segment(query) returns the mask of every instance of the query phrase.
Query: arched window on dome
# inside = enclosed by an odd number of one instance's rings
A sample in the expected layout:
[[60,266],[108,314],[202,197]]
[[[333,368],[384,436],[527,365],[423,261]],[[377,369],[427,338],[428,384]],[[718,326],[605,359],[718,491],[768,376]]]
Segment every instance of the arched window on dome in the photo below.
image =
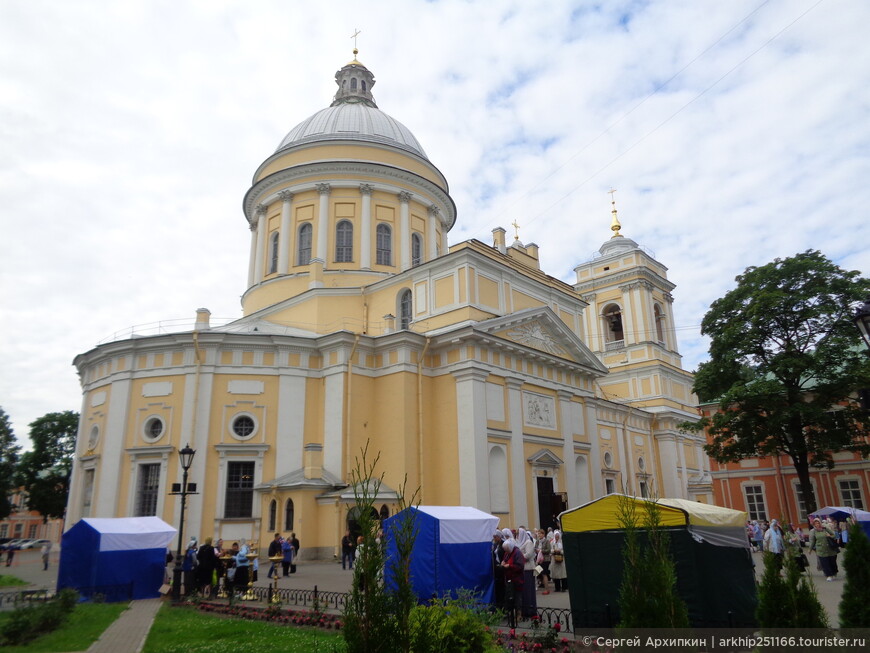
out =
[[367,90],[366,80],[361,80],[361,88],[363,92],[366,92]]
[[351,78],[351,91],[356,91],[357,89],[357,79],[355,78]]
[[310,265],[312,244],[312,227],[311,223],[304,223],[299,229],[297,244],[297,265]]
[[275,232],[271,237],[270,242],[270,262],[268,274],[273,274],[277,272],[278,265],[279,245],[279,233]]
[[409,329],[412,318],[412,293],[408,288],[400,292],[398,304],[399,326],[400,331]]
[[602,313],[605,350],[611,350],[620,348],[624,346],[623,316],[620,307],[616,304],[609,304],[604,309]]
[[664,320],[664,314],[659,304],[654,304],[654,316],[657,342],[664,344],[665,341],[663,324]]
[[391,228],[387,225],[382,223],[377,225],[376,234],[376,263],[380,265],[392,265],[392,239]]
[[340,263],[343,262],[351,262],[353,259],[353,224],[348,220],[341,220],[336,227],[336,242],[335,261]]
[[417,233],[412,234],[411,247],[411,262],[412,266],[416,266],[422,264],[422,237]]

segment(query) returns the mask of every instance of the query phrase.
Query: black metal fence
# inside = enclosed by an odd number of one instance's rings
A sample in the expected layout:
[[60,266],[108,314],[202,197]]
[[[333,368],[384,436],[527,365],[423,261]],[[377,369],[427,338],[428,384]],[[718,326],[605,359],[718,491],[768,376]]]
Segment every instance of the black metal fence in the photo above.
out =
[[[73,588],[77,591],[82,601],[101,602],[119,602],[133,600],[133,583],[116,585],[107,585]],[[10,610],[25,605],[50,601],[56,596],[55,590],[44,589],[26,589],[0,593],[0,610]]]

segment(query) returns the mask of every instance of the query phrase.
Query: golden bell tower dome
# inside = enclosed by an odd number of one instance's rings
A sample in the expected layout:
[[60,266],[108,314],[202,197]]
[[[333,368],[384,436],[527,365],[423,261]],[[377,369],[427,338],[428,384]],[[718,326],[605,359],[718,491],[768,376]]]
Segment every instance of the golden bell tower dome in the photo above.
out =
[[242,205],[252,234],[247,289],[242,299],[244,314],[249,315],[316,288],[361,287],[439,256],[447,251],[447,233],[455,223],[456,211],[445,176],[433,165],[411,130],[379,108],[372,94],[375,75],[356,58],[356,48],[353,60],[334,73],[338,89],[331,104],[299,123],[282,139],[274,153],[259,166]]

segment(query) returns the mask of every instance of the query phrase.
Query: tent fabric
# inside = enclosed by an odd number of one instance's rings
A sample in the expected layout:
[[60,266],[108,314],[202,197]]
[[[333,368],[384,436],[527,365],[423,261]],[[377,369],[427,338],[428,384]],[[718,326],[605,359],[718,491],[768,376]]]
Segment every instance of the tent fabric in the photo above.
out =
[[[757,601],[753,564],[744,531],[745,513],[718,508],[683,500],[660,499],[658,503],[664,529],[668,532],[670,550],[677,576],[676,590],[687,604],[691,624],[695,627],[754,627]],[[575,627],[613,627],[619,622],[619,598],[623,568],[624,529],[619,523],[619,504],[627,499],[634,502],[639,524],[638,535],[644,548],[649,533],[643,526],[645,515],[644,499],[619,495],[609,495],[559,515],[562,526],[570,602]]]
[[[108,519],[85,517],[63,534],[57,585],[59,589],[70,587],[87,596],[97,593],[105,595],[107,600],[125,600],[131,596],[135,599],[159,597],[164,578],[167,546],[178,531],[157,517]],[[128,587],[130,592],[118,591],[122,586]]]
[[425,602],[434,597],[456,596],[458,590],[467,589],[478,595],[481,601],[491,602],[494,588],[491,552],[492,535],[500,519],[474,508],[458,506],[420,506],[402,511],[384,521],[384,529],[386,540],[386,581],[389,588],[395,589],[395,576],[393,571],[397,562],[396,531],[409,518],[414,520],[416,535],[410,558],[411,585],[418,601]]
[[854,521],[863,522],[870,521],[870,512],[854,508],[848,507],[829,506],[816,511],[810,515],[810,519],[817,517],[825,517],[830,516],[834,519],[839,520],[844,520],[850,516]]
[[81,519],[93,528],[96,532],[101,534],[99,541],[99,551],[121,551],[158,548],[166,548],[175,536],[177,530],[159,518],[154,516],[134,518],[87,518]]

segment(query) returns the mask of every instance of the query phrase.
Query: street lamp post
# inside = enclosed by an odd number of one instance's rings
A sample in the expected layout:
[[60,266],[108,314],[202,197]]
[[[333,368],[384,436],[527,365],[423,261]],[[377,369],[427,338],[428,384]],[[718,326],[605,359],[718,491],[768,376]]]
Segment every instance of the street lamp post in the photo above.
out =
[[182,484],[173,483],[171,495],[181,495],[181,506],[179,523],[177,551],[173,573],[173,580],[172,597],[174,602],[180,602],[181,598],[182,566],[182,550],[184,519],[187,495],[197,494],[195,484],[187,485],[188,471],[191,466],[195,451],[188,444],[179,451],[180,462],[183,470]]
[[869,350],[870,350],[870,298],[858,307],[853,318],[853,319],[863,338]]

